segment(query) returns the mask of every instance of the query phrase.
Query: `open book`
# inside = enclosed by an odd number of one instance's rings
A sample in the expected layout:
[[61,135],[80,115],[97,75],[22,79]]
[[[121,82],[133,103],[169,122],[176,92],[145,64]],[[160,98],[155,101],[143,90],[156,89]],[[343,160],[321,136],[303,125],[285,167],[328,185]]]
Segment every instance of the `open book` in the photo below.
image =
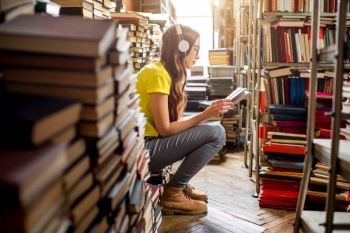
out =
[[[250,95],[250,93],[246,88],[238,87],[229,95],[224,99],[231,99],[234,105],[238,103],[242,100],[246,98],[247,98],[248,95]],[[206,108],[210,106],[212,102],[216,101],[214,100],[210,100],[212,101],[207,101],[199,102],[199,107],[202,108]]]

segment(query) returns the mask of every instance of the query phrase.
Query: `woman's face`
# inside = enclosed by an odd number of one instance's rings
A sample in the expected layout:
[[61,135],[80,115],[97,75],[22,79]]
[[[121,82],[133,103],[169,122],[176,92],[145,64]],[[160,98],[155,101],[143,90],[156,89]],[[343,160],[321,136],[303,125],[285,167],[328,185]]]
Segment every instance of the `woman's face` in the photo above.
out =
[[185,68],[187,69],[191,69],[198,59],[200,58],[198,53],[200,48],[200,38],[198,37],[191,49],[187,52],[184,63],[185,63]]

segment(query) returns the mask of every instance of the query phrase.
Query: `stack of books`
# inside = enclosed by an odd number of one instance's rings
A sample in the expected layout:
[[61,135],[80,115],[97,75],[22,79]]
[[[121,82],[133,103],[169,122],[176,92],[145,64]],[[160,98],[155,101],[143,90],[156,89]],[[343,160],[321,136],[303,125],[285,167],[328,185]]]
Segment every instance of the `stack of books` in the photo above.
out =
[[291,105],[273,104],[269,104],[269,120],[266,122],[275,126],[275,131],[279,132],[294,133],[299,133],[304,134],[306,133],[307,119],[307,110],[305,107],[298,105]]
[[234,70],[234,66],[226,66],[219,65],[215,66],[208,66],[209,80],[208,84],[210,84],[209,91],[210,96],[209,99],[219,99],[224,98],[230,94],[234,89],[233,84]]
[[[308,198],[307,199],[307,205],[309,209],[315,209],[324,210],[326,201],[327,193],[327,186],[329,182],[329,167],[322,163],[318,162],[312,171],[309,187],[307,191]],[[349,195],[350,187],[350,183],[345,180],[340,174],[337,177],[336,187],[335,204],[335,208],[340,211],[347,211],[350,203],[350,193]]]
[[122,26],[130,28],[129,29],[128,35],[127,39],[132,43],[132,51],[131,61],[133,64],[133,73],[137,73],[146,63],[150,61],[150,57],[146,55],[150,55],[151,41],[151,36],[148,29],[149,25],[148,22],[148,18],[143,16],[141,13],[135,12],[127,12],[121,13],[115,12],[111,12],[111,18],[118,21]]
[[[66,150],[66,155],[62,156],[64,163],[41,163],[54,171],[45,174],[59,174],[61,191],[55,185],[55,190],[48,190],[55,193],[56,197],[60,192],[67,201],[69,212],[63,212],[63,203],[55,202],[55,209],[45,202],[27,221],[27,211],[18,221],[18,227],[38,233],[54,214],[55,220],[45,232],[53,232],[56,227],[69,218],[69,223],[65,222],[72,232],[84,232],[97,228],[104,232],[111,228],[120,231],[129,230],[131,215],[138,213],[138,219],[143,218],[140,214],[148,197],[138,195],[146,186],[147,173],[138,173],[138,160],[140,156],[146,157],[144,150],[144,130],[145,120],[138,107],[138,96],[135,89],[136,77],[130,74],[132,70],[128,65],[128,59],[115,61],[112,54],[117,56],[125,50],[127,55],[130,43],[126,41],[125,29],[118,29],[116,21],[110,20],[91,20],[76,16],[64,16],[56,17],[37,15],[22,15],[0,26],[1,49],[0,62],[3,68],[3,78],[8,92],[16,94],[36,95],[36,98],[57,98],[61,101],[76,103],[74,109],[64,110],[59,102],[46,105],[36,104],[33,109],[16,105],[16,112],[28,117],[31,121],[42,111],[49,112],[50,108],[62,107],[56,117],[43,119],[32,130],[33,142],[38,145],[49,139],[56,142],[68,141],[68,146],[62,146],[62,150]],[[28,188],[28,194],[32,195],[32,187],[38,187],[37,191],[44,191],[44,186],[38,186],[41,182],[34,180]],[[28,196],[26,200],[31,200],[31,207],[35,200]],[[12,122],[14,116],[6,115]],[[48,176],[41,173],[41,180]],[[0,163],[6,167],[7,161]],[[10,138],[7,134],[1,138]],[[7,211],[3,214],[10,217]],[[28,124],[23,129],[29,129]],[[41,222],[36,222],[38,216]],[[74,29],[80,28],[79,33]],[[27,96],[25,100],[32,100]],[[68,115],[62,116],[67,111]],[[17,201],[17,206],[22,208]]]
[[274,208],[289,210],[295,210],[297,203],[299,193],[300,183],[302,176],[304,165],[306,145],[306,135],[275,132],[269,132],[268,135],[269,143],[262,146],[262,150],[268,161],[268,168],[265,170],[259,173],[262,183],[261,191],[259,195],[259,206],[263,207]]
[[199,107],[199,102],[208,100],[209,97],[208,92],[209,85],[207,84],[208,78],[207,74],[205,72],[205,67],[203,66],[193,66],[191,70],[188,71],[187,75],[188,75],[186,84],[185,89],[187,96],[187,104],[186,111],[189,111],[198,112],[203,110]]
[[[62,229],[67,230],[69,223],[65,200],[69,201],[76,197],[79,191],[72,186],[79,183],[84,173],[88,173],[89,167],[89,159],[85,153],[85,144],[83,140],[76,138],[76,125],[80,118],[81,105],[78,101],[18,94],[7,94],[0,104],[0,125],[1,129],[0,138],[0,165],[1,171],[0,182],[3,198],[1,202],[0,221],[4,232],[52,232]],[[75,210],[75,224],[84,218],[84,210]],[[95,203],[95,199],[91,199],[86,208],[91,208]]]
[[236,146],[237,145],[238,135],[238,128],[239,120],[241,120],[241,119],[240,115],[237,115],[236,106],[229,111],[223,115],[222,124],[225,129],[226,135],[226,146],[232,148]]
[[[114,87],[112,72],[113,67],[107,63],[106,55],[115,38],[116,30],[116,22],[110,21],[100,21],[86,20],[77,16],[62,16],[57,18],[38,15],[22,15],[0,27],[0,37],[8,39],[13,38],[10,42],[2,44],[4,51],[1,55],[4,67],[3,76],[8,91],[13,93],[28,94],[49,97],[55,97],[82,102],[82,106],[76,134],[86,140],[77,140],[72,143],[67,154],[70,166],[63,176],[63,190],[67,197],[71,224],[69,228],[84,232],[98,215],[99,211],[97,204],[100,200],[101,193],[107,186],[94,185],[92,170],[97,178],[105,174],[106,167],[97,170],[90,166],[90,159],[94,165],[97,160],[101,168],[103,163],[118,145],[118,135],[113,128],[115,112],[115,102],[113,97]],[[73,30],[67,30],[67,26],[83,28],[78,34]],[[85,151],[85,142],[91,158],[81,156]],[[90,43],[90,49],[80,46],[79,43]],[[75,130],[70,130],[66,135],[74,135]],[[109,181],[108,185],[112,185],[113,181]],[[44,42],[47,46],[40,46]],[[18,56],[22,59],[14,59]]]
[[228,50],[227,48],[220,48],[218,49],[210,49],[208,52],[209,60],[209,64],[212,65],[229,65],[230,63],[229,55]]
[[2,23],[10,20],[21,14],[34,14],[34,5],[33,0],[14,0],[10,1],[2,0],[0,2],[0,24]]

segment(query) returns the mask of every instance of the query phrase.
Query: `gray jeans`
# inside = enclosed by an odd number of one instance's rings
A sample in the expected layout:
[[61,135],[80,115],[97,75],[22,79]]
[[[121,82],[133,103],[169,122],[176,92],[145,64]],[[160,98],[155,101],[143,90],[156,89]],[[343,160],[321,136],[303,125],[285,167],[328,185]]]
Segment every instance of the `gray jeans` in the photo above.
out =
[[179,187],[185,187],[193,176],[199,172],[213,157],[222,147],[225,141],[225,130],[221,124],[214,122],[206,122],[197,125],[182,132],[165,138],[159,137],[151,138],[147,137],[145,140],[145,148],[150,149],[150,158],[149,169],[150,171],[160,169],[182,159],[181,163],[178,167],[172,180],[166,186]]

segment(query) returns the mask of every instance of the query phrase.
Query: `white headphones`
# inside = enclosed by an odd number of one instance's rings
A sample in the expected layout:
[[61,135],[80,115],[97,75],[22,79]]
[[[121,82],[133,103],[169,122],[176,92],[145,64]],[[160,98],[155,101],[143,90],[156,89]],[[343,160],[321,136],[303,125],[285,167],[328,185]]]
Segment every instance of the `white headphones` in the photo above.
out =
[[181,29],[179,24],[174,24],[178,35],[179,37],[179,41],[178,48],[181,52],[185,52],[186,53],[188,51],[189,47],[189,43],[185,40],[183,38]]

